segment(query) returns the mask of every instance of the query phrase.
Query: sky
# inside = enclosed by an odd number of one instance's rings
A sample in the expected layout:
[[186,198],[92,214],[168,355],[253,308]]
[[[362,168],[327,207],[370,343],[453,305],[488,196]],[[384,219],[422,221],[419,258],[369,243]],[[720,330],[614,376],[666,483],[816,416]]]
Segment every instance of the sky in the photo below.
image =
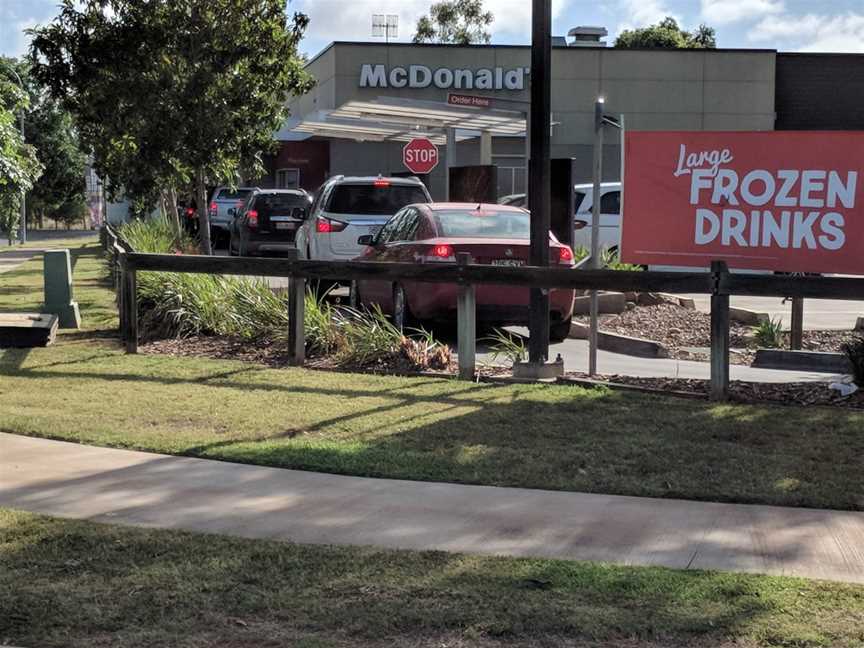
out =
[[[621,30],[654,23],[666,16],[673,16],[687,29],[706,23],[716,29],[718,46],[732,48],[768,48],[783,51],[864,52],[864,0],[553,0],[553,34],[564,36],[570,28],[580,25],[605,26],[609,31],[609,44]],[[373,13],[399,15],[399,34],[395,41],[410,41],[418,17],[427,11],[432,0],[288,0],[289,11],[301,11],[310,16],[310,25],[300,49],[312,57],[334,40],[371,40],[371,18]],[[17,57],[27,50],[29,39],[23,30],[35,25],[50,22],[57,12],[58,0],[0,0],[0,54]],[[493,43],[510,44],[527,44],[530,40],[530,0],[484,0],[485,5],[496,17],[491,29]]]

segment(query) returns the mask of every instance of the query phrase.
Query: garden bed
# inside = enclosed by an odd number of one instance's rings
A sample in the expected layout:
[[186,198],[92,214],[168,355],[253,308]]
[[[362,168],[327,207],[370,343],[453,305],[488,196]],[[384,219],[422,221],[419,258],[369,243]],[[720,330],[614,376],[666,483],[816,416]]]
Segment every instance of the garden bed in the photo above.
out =
[[[838,391],[829,389],[828,384],[823,382],[770,383],[741,381],[731,381],[729,389],[730,399],[733,403],[762,404],[766,403],[801,406],[829,406],[856,409],[864,409],[864,390],[860,390],[849,396],[843,397]],[[642,391],[684,396],[708,397],[710,385],[708,380],[697,379],[648,377],[638,377],[622,375],[598,375],[591,377],[583,373],[568,373],[562,381],[583,385],[610,386],[620,386],[636,388]]]
[[[639,306],[617,315],[600,315],[600,330],[654,341],[662,344],[669,350],[669,357],[678,359],[707,361],[710,344],[710,314],[669,303],[656,305]],[[750,366],[758,346],[755,336],[755,328],[738,322],[730,322],[731,363]],[[810,330],[804,332],[802,350],[829,352],[841,352],[843,344],[854,339],[857,333],[851,331],[820,331]],[[782,348],[789,348],[789,332],[781,335]],[[588,319],[580,316],[577,320],[587,323]]]

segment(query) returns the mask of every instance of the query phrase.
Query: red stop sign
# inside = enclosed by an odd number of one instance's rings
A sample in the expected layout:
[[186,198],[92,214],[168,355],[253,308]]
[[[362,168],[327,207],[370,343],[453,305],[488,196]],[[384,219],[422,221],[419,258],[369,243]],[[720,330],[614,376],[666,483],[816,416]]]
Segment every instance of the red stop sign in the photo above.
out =
[[414,138],[403,147],[403,165],[414,174],[427,174],[438,165],[439,153],[436,145],[426,138]]

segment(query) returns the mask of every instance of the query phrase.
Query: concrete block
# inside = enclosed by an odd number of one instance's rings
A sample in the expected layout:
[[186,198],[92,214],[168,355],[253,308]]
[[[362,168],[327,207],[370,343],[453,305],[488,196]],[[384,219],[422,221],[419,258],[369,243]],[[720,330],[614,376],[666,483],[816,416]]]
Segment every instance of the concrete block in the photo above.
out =
[[691,298],[678,297],[678,301],[681,307],[691,310],[696,310],[695,300]]
[[554,362],[537,363],[525,362],[515,362],[513,368],[513,376],[516,378],[525,379],[544,380],[553,379],[564,375],[564,366],[563,361],[560,354]]
[[53,314],[27,313],[0,313],[0,348],[26,348],[49,345],[54,341],[58,327],[58,317]]
[[669,354],[668,349],[662,344],[658,342],[601,331],[598,334],[598,347],[602,350],[639,357],[652,358],[668,358]]
[[854,331],[864,331],[864,317],[858,317],[857,320]]
[[758,349],[752,367],[762,368],[820,372],[839,374],[851,373],[851,366],[847,357],[843,353],[829,352],[801,351],[793,351],[777,349]]
[[766,313],[762,313],[742,308],[734,307],[730,307],[730,321],[737,322],[747,325],[754,326],[770,321],[770,316]]
[[[623,312],[626,308],[626,299],[624,293],[610,292],[598,293],[599,313],[618,314]],[[590,296],[581,296],[574,299],[574,314],[588,314],[590,311]]]
[[80,329],[81,319],[78,304],[73,299],[73,292],[72,273],[69,250],[48,250],[44,252],[43,269],[45,303],[43,310],[48,313],[52,313],[58,316],[60,328]]

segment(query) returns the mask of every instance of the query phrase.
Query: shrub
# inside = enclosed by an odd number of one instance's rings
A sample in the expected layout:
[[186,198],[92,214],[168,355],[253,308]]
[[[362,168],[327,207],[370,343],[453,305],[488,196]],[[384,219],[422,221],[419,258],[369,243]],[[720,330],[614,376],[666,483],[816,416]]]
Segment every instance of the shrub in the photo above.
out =
[[197,247],[193,238],[187,232],[182,232],[178,240],[174,226],[168,219],[161,215],[153,218],[134,220],[123,225],[120,229],[120,235],[136,252],[162,253],[185,252],[194,252]]
[[[142,335],[146,338],[204,335],[233,335],[252,341],[269,341],[284,342],[289,330],[289,312],[286,295],[275,292],[265,280],[218,275],[162,272],[138,272],[138,285]],[[338,365],[356,367],[379,366],[398,369],[445,369],[451,364],[450,348],[436,341],[429,332],[421,329],[408,336],[393,325],[377,306],[368,311],[335,306],[308,290],[305,299],[304,334],[309,355],[332,356]],[[170,253],[176,243],[172,226],[161,217],[144,221],[135,221],[123,227],[121,233],[129,244],[138,251]],[[180,241],[180,245],[195,244],[188,237]]]
[[782,346],[783,342],[783,333],[782,322],[780,318],[761,322],[755,331],[755,340],[758,346],[764,348],[778,348]]
[[619,252],[617,249],[613,250],[606,249],[601,252],[602,264],[606,269],[625,271],[639,271],[643,270],[642,266],[635,264],[623,263],[619,260],[620,258]]
[[846,355],[852,367],[852,373],[855,384],[864,389],[864,336],[860,335],[851,341],[846,343],[842,346],[842,350]]
[[527,351],[523,337],[501,329],[495,329],[491,335],[483,340],[490,343],[490,355],[493,361],[503,356],[513,365],[524,360],[527,355]]

